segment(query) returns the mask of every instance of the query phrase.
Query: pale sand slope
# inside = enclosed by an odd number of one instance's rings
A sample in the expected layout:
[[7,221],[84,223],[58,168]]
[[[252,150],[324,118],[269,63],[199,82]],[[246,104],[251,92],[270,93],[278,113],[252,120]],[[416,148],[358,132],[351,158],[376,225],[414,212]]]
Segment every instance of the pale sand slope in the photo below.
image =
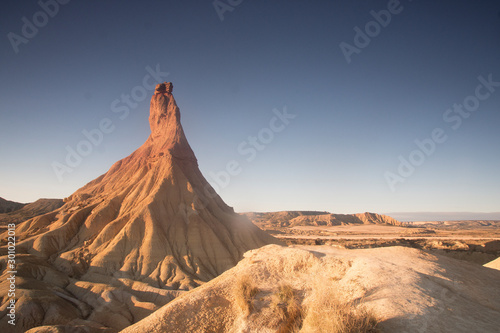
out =
[[484,267],[500,270],[500,257],[492,261],[485,264],[484,263]]
[[[322,246],[291,248],[270,245],[246,253],[243,260],[235,267],[204,285],[176,299],[148,317],[121,332],[125,333],[148,332],[275,332],[276,328],[272,324],[271,295],[275,293],[280,283],[286,283],[292,286],[304,308],[314,308],[315,297],[337,295],[346,300],[361,300],[361,306],[373,312],[380,320],[379,328],[384,332],[497,332],[500,325],[500,272],[477,265],[445,257],[432,255],[419,250],[402,247],[348,250]],[[234,303],[234,287],[242,276],[247,276],[257,284],[260,290],[253,298],[255,308],[247,318]],[[311,319],[312,315],[306,311],[306,316],[301,332],[315,332]],[[328,309],[322,308],[322,318],[329,318]]]

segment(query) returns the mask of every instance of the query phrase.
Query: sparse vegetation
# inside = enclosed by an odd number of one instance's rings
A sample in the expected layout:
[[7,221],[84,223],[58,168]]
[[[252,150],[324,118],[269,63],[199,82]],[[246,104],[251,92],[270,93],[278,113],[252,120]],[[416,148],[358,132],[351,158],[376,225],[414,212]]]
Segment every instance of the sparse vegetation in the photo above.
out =
[[371,312],[360,306],[358,302],[341,300],[341,295],[332,287],[316,289],[309,300],[301,332],[308,333],[329,333],[333,332],[340,333],[371,333],[380,332],[377,328],[378,320]]
[[274,327],[277,327],[277,333],[281,333],[298,332],[302,325],[303,315],[303,310],[295,292],[291,286],[287,284],[281,284],[276,292],[273,294],[272,299],[271,306],[275,315],[274,319],[272,323]]
[[244,275],[239,279],[235,285],[233,292],[235,303],[239,309],[243,312],[246,317],[252,312],[254,308],[253,301],[255,296],[259,291],[257,287],[248,275]]

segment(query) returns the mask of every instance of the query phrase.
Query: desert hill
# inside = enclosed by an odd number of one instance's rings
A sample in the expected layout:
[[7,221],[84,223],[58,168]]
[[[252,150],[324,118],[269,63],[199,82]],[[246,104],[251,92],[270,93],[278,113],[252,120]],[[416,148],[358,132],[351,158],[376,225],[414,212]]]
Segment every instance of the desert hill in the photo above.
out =
[[358,327],[362,324],[366,328],[378,321],[377,328],[383,332],[411,333],[416,332],[497,332],[500,325],[500,272],[469,263],[404,247],[393,247],[353,250],[337,249],[326,246],[287,248],[274,245],[247,252],[244,259],[235,267],[193,291],[176,299],[145,319],[122,331],[123,333],[156,332],[284,332],[293,327],[302,332],[340,332],[338,323],[343,321],[356,322],[357,317],[366,318],[365,322],[357,319]]
[[[21,332],[36,326],[66,324],[74,330],[81,326],[92,326],[95,331],[118,330],[136,322],[179,295],[215,277],[237,264],[245,252],[268,244],[280,242],[261,230],[224,203],[200,172],[196,158],[186,139],[180,120],[180,112],[173,96],[171,83],[164,83],[157,86],[151,101],[149,118],[151,134],[144,144],[129,156],[117,162],[103,175],[92,181],[64,200],[63,206],[49,213],[38,216],[18,225],[16,229],[17,242],[16,313],[19,319],[14,331]],[[3,273],[0,282],[1,295],[7,295],[8,281],[6,234],[2,234],[1,263]],[[8,297],[2,296],[0,311],[0,331],[12,331],[6,320]]]
[[0,197],[0,213],[7,213],[15,211],[25,206],[27,204],[15,202],[14,201],[10,201]]
[[62,199],[47,199],[43,198],[33,202],[25,205],[21,208],[17,210],[7,213],[0,214],[0,225],[4,225],[10,223],[16,223],[23,222],[27,220],[36,216],[44,214],[50,212],[59,208],[64,204]]
[[308,211],[283,211],[279,212],[259,213],[254,212],[242,213],[253,221],[258,226],[267,228],[278,227],[311,226],[324,226],[347,225],[372,224],[385,225],[394,225],[399,226],[404,224],[388,216],[368,212],[356,214],[334,214],[326,212]]

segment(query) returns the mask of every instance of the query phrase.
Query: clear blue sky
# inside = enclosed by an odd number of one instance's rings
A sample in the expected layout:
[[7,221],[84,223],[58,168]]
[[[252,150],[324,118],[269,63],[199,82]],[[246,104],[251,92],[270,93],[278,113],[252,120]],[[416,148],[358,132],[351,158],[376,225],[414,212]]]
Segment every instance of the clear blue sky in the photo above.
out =
[[[486,86],[478,79],[500,82],[500,3],[496,1],[449,0],[445,1],[416,0],[386,1],[218,1],[218,12],[213,1],[73,1],[60,5],[57,14],[53,5],[47,7],[53,17],[46,15],[38,2],[6,0],[0,15],[0,197],[27,203],[41,197],[64,197],[108,170],[114,162],[130,154],[144,142],[149,134],[148,116],[151,91],[142,87],[147,67],[170,73],[164,80],[174,82],[174,94],[181,109],[183,127],[204,175],[216,188],[225,201],[239,211],[324,210],[340,213],[376,212],[457,211],[486,212],[500,211],[500,83]],[[85,139],[82,130],[92,131],[106,117],[114,130],[104,136],[60,182],[53,169],[54,161],[64,165],[68,147],[75,149]],[[441,129],[425,155],[414,141],[432,138],[433,129]],[[231,160],[237,164],[227,183],[220,174]],[[285,123],[274,117],[285,110],[296,117]],[[120,96],[134,92],[136,99],[127,106]],[[467,102],[472,112],[453,110],[453,106]],[[402,167],[400,157],[417,165]],[[376,23],[372,10],[379,14],[382,23]],[[356,26],[366,35],[366,27],[370,36],[359,36]],[[28,26],[38,23],[36,33]]]

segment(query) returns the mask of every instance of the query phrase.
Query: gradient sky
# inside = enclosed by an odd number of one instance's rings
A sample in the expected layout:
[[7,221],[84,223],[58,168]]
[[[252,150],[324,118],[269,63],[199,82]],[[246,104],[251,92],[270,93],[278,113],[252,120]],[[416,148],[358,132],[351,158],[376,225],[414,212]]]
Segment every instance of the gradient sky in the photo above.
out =
[[[442,118],[453,105],[472,101],[481,76],[500,83],[500,5],[499,1],[447,0],[401,0],[385,27],[371,31],[370,43],[352,54],[348,64],[340,46],[342,42],[355,46],[355,27],[377,29],[371,11],[387,10],[391,1],[221,1],[237,5],[219,15],[212,1],[69,1],[45,22],[38,2],[6,0],[0,15],[0,197],[27,203],[41,197],[65,197],[109,169],[113,163],[135,151],[149,136],[149,101],[152,90],[121,120],[111,105],[123,95],[140,91],[148,66],[170,74],[164,80],[174,82],[174,95],[181,110],[183,126],[203,173],[226,202],[238,211],[323,210],[339,213],[443,211],[500,212],[500,87],[481,88],[482,95],[489,94],[455,131],[456,122]],[[74,169],[59,181],[53,169],[53,162],[65,163],[68,146],[74,150],[85,137],[81,131],[96,129],[103,118],[110,119],[114,128]],[[425,159],[391,189],[385,177],[387,171],[397,175],[401,156],[407,160],[411,157]],[[415,141],[430,138],[437,127],[447,136],[428,156],[417,152]],[[23,17],[32,24],[35,17],[41,27],[14,50],[8,33],[23,37]],[[270,121],[285,109],[296,117],[269,138]],[[233,160],[239,162],[239,173],[230,177],[227,185],[214,178]],[[260,136],[267,142],[250,162],[249,136]]]

